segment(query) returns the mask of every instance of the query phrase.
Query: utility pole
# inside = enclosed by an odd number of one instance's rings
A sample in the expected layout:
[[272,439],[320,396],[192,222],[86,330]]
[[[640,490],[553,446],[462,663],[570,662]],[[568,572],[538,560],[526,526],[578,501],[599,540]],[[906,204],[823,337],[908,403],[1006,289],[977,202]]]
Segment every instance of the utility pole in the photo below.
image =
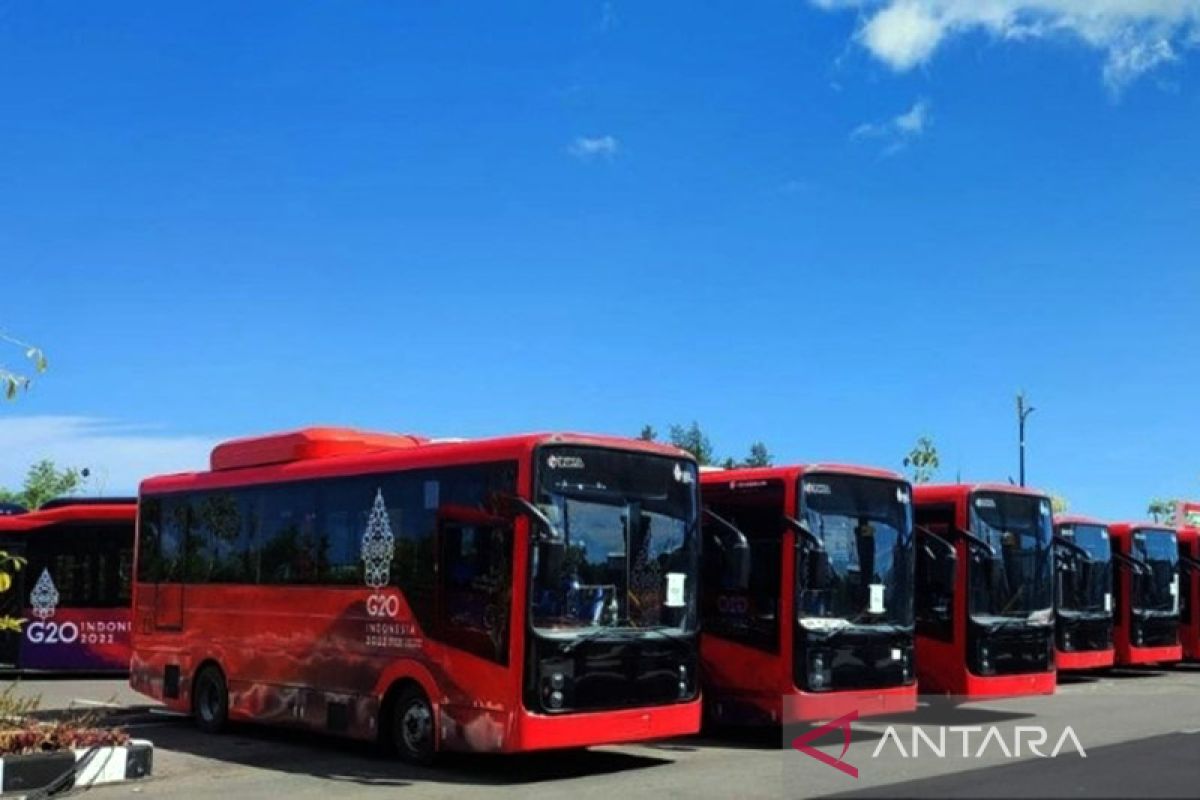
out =
[[1025,427],[1027,417],[1034,412],[1035,408],[1031,406],[1026,405],[1024,392],[1020,391],[1017,395],[1017,410],[1019,426],[1019,485],[1023,487],[1026,485],[1025,464]]

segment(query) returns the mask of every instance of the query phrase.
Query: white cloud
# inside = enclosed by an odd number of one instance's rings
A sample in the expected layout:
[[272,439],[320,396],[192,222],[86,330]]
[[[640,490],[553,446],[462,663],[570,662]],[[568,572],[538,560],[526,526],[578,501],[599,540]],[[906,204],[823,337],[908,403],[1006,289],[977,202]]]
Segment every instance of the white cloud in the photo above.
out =
[[30,464],[49,457],[60,467],[88,468],[92,474],[84,491],[88,494],[134,494],[141,479],[153,475],[207,468],[209,452],[219,438],[190,435],[172,435],[144,426],[135,426],[87,416],[0,416],[0,485],[12,489],[19,487]]
[[930,102],[924,98],[916,100],[910,109],[882,122],[864,123],[853,129],[850,134],[851,140],[881,140],[886,143],[882,155],[892,155],[903,149],[912,140],[922,135],[931,123]]
[[1165,62],[1176,60],[1181,49],[1200,46],[1200,0],[809,0],[815,6],[830,11],[855,10],[863,19],[855,38],[867,51],[896,71],[906,71],[927,62],[942,43],[952,36],[980,30],[1006,40],[1031,41],[1062,37],[1079,40],[1104,54],[1103,81],[1116,92],[1140,76]]
[[620,146],[618,140],[611,134],[597,137],[577,137],[567,150],[573,155],[583,160],[590,160],[598,158],[612,159],[618,151]]

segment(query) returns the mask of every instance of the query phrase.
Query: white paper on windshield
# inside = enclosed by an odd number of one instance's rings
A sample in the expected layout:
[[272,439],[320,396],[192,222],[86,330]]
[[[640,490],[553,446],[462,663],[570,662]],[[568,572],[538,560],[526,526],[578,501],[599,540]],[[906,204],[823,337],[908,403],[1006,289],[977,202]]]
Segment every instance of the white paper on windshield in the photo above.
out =
[[667,573],[667,585],[665,605],[668,607],[681,607],[685,605],[685,583],[686,575],[682,573]]
[[1104,598],[1104,608],[1105,612],[1112,612],[1112,593],[1105,593]]
[[902,658],[902,650],[899,648],[891,648],[891,657],[893,661],[900,661]]
[[883,584],[870,584],[869,607],[868,611],[872,614],[883,614],[885,609],[884,600],[884,590],[885,588]]

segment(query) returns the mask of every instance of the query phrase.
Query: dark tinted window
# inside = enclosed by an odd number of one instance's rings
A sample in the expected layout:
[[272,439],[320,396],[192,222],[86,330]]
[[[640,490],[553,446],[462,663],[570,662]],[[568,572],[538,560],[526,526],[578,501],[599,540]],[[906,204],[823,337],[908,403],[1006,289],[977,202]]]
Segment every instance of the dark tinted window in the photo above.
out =
[[[401,588],[423,629],[432,632],[439,601],[434,547],[440,520],[469,512],[476,515],[468,528],[447,529],[443,555],[460,577],[475,572],[466,583],[443,583],[441,598],[445,629],[476,626],[479,630],[471,648],[489,657],[507,649],[507,614],[488,608],[501,602],[507,608],[511,591],[511,525],[494,518],[485,526],[477,520],[493,508],[495,495],[515,492],[516,461],[218,490],[142,499],[139,579],[148,582],[185,581],[199,583],[304,584],[367,586],[362,550],[369,530],[392,540],[392,559],[386,563],[385,584]],[[478,613],[465,613],[481,603]]]
[[785,495],[783,481],[772,480],[738,489],[703,490],[705,506],[734,529],[706,514],[704,518],[704,571],[702,610],[706,632],[772,651],[778,649],[781,547]]
[[106,608],[127,606],[130,599],[130,575],[128,567],[132,557],[133,531],[131,525],[72,524],[55,526],[33,532],[27,540],[25,579],[26,594],[31,591],[45,571],[58,594],[58,607]]

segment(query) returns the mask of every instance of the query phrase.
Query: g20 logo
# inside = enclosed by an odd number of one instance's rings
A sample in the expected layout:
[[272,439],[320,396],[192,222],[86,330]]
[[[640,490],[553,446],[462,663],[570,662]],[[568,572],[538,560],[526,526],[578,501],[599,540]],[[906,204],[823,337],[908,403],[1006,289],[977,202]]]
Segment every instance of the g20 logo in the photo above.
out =
[[386,595],[377,593],[369,596],[366,602],[366,609],[369,616],[374,617],[395,617],[399,612],[399,598],[394,595]]
[[72,622],[57,623],[53,621],[39,622],[31,623],[26,629],[27,637],[30,642],[36,644],[74,644],[79,638],[80,632],[78,626]]

